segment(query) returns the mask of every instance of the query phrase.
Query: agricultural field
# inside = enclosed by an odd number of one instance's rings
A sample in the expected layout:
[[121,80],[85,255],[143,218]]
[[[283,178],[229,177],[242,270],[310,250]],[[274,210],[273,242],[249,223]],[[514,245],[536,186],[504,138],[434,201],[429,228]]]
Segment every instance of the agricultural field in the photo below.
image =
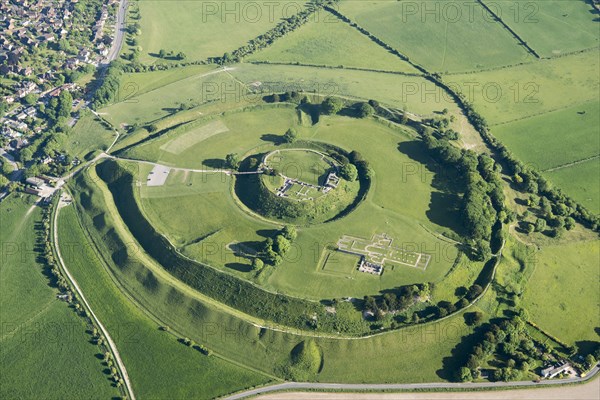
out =
[[524,292],[523,300],[531,316],[531,320],[538,324],[541,328],[565,342],[571,345],[591,346],[590,341],[597,340],[597,330],[600,325],[600,320],[597,313],[584,310],[595,310],[598,306],[598,291],[600,256],[598,241],[588,241],[558,246],[549,246],[536,253],[533,258],[535,269]]
[[[431,72],[455,72],[479,70],[499,66],[516,64],[533,60],[532,56],[497,22],[490,18],[486,11],[475,1],[449,4],[443,1],[419,2],[397,2],[377,1],[371,2],[341,1],[338,10],[345,16]],[[487,45],[493,40],[494,46]]]
[[472,74],[449,75],[444,78],[445,82],[454,86],[465,95],[468,100],[474,104],[478,112],[483,115],[492,127],[496,125],[584,104],[597,101],[600,84],[596,78],[600,73],[600,63],[597,49],[578,54],[570,55],[558,58],[541,60],[533,63]]
[[300,11],[305,2],[287,0],[279,3],[275,6],[256,2],[244,1],[229,5],[224,3],[190,2],[179,2],[148,0],[138,2],[141,17],[139,42],[142,49],[140,61],[146,63],[170,62],[157,57],[160,50],[171,51],[175,53],[184,52],[187,60],[203,60],[209,57],[221,56],[234,50],[273,27],[284,18],[288,18]]
[[596,184],[600,179],[600,168],[598,162],[600,151],[599,127],[600,123],[600,104],[596,101],[511,122],[494,127],[494,134],[523,161],[543,172],[548,179],[593,212],[600,213],[600,192]]
[[598,29],[593,22],[595,17],[592,6],[588,2],[580,1],[532,1],[525,0],[511,1],[491,1],[485,0],[484,3],[488,4],[498,16],[541,56],[548,57],[556,56],[571,52],[595,47],[599,45]]
[[149,78],[148,82],[137,95],[139,85],[133,81],[131,85],[128,80],[122,80],[123,100],[100,110],[100,114],[114,125],[120,128],[136,124],[140,126],[168,116],[182,109],[182,104],[186,107],[202,104],[211,101],[220,100],[222,96],[229,95],[233,99],[238,99],[246,92],[229,74],[227,68],[217,68],[212,66],[206,67],[205,72],[169,83],[169,79],[163,75],[166,84],[160,84],[160,78]]
[[328,12],[318,13],[318,18],[314,19],[269,47],[247,58],[249,62],[255,61],[285,63],[296,63],[337,67],[347,67],[360,68],[408,73],[420,73],[415,68],[381,47],[374,44],[369,38]]
[[492,131],[519,159],[540,171],[568,195],[576,199],[594,213],[598,213],[600,201],[597,184],[600,174],[596,158],[600,152],[599,129],[599,107],[598,98],[599,82],[594,77],[600,73],[597,49],[581,53],[519,66],[467,75],[454,75],[446,77],[447,81],[460,88],[467,98],[475,104],[477,110],[487,119]]
[[131,100],[135,97],[150,91],[156,90],[164,86],[198,75],[213,71],[216,67],[209,65],[192,65],[183,67],[159,71],[132,73],[126,73],[121,76],[120,83],[120,91],[117,97],[117,102]]
[[598,100],[572,107],[496,126],[493,129],[494,135],[512,150],[519,159],[532,164],[538,169],[543,171],[574,162],[600,155],[600,140],[598,127],[600,126],[600,104]]
[[552,182],[564,190],[567,194],[571,196],[596,214],[600,214],[600,187],[595,184],[600,178],[600,159],[598,157],[576,164],[545,172],[545,176]]
[[2,327],[0,334],[0,374],[2,381],[0,388],[0,396],[4,398],[36,398],[61,399],[69,397],[88,398],[113,398],[121,393],[111,383],[110,376],[104,373],[105,367],[102,362],[101,349],[91,341],[88,331],[89,327],[68,304],[56,298],[58,291],[51,286],[48,272],[38,258],[36,237],[41,223],[41,209],[34,205],[34,198],[26,195],[12,195],[0,205],[0,241],[3,248],[0,287],[0,323]]

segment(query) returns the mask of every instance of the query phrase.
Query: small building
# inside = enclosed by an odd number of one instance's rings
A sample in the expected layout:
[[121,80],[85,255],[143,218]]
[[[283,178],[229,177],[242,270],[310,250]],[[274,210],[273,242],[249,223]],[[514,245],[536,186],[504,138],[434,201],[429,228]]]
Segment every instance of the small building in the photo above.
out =
[[41,192],[41,190],[37,189],[29,188],[31,187],[26,187],[24,190],[25,193],[37,196],[39,197]]
[[359,267],[359,271],[376,275],[381,275],[383,271],[383,266],[378,264],[372,263],[366,260],[366,257],[362,256]]
[[45,181],[37,177],[31,177],[26,179],[26,183],[37,188],[39,188],[44,185]]
[[571,366],[569,363],[565,363],[557,367],[551,366],[542,370],[542,376],[547,379],[551,379],[564,372],[571,368]]

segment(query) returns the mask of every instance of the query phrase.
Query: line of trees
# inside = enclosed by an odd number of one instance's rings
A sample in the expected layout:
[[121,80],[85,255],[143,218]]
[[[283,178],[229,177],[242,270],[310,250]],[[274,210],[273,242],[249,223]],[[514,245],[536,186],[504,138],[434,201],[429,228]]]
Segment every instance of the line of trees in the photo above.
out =
[[320,9],[326,6],[335,4],[338,0],[314,0],[307,3],[304,9],[296,14],[280,22],[274,27],[265,33],[260,35],[254,39],[252,39],[245,45],[231,52],[226,53],[220,57],[209,58],[208,61],[213,63],[224,64],[239,62],[245,57],[269,46],[278,39],[288,34],[309,21],[310,16]]
[[59,269],[58,262],[55,256],[52,241],[51,228],[52,230],[52,217],[54,209],[56,206],[54,202],[43,209],[42,216],[42,227],[43,249],[42,258],[47,269],[49,270],[53,280],[53,284],[57,287],[61,295],[66,302],[71,305],[77,315],[85,319],[86,323],[90,326],[92,339],[104,352],[104,356],[103,360],[110,372],[115,387],[121,388],[124,383],[123,379],[118,369],[114,366],[113,357],[108,348],[105,339],[93,322],[87,312],[77,300],[73,294],[70,284]]
[[372,312],[377,321],[382,320],[388,312],[400,312],[410,307],[418,301],[423,301],[429,297],[430,291],[433,287],[433,283],[425,283],[414,285],[402,286],[395,292],[387,292],[380,296],[365,296],[363,300],[363,310]]
[[558,188],[554,187],[534,166],[524,164],[502,143],[492,135],[486,119],[477,112],[464,94],[454,91],[444,83],[439,74],[429,74],[425,77],[448,92],[464,111],[469,121],[480,134],[486,143],[498,153],[500,162],[507,167],[508,173],[513,176],[513,179],[520,189],[538,196],[547,198],[557,208],[564,209],[566,213],[565,217],[570,217],[596,232],[600,232],[600,216],[592,213],[588,209],[565,194]]
[[192,340],[186,337],[184,337],[179,340],[179,341],[187,346],[195,349],[199,351],[203,354],[208,356],[212,355],[212,351],[205,346],[201,344],[197,344]]
[[[472,255],[474,259],[481,261],[488,259],[492,254],[490,242],[494,239],[501,240],[502,233],[501,229],[492,229],[497,222],[502,223],[507,221],[512,214],[505,208],[504,201],[503,185],[499,174],[500,168],[493,159],[484,154],[477,154],[470,150],[460,149],[451,144],[446,138],[437,139],[431,129],[425,128],[422,133],[423,141],[433,157],[443,165],[458,169],[465,182],[466,190],[462,200],[460,212],[466,227],[466,235],[473,245],[474,250]],[[493,238],[492,232],[498,237]]]
[[118,97],[120,82],[120,77],[124,71],[124,67],[121,61],[116,60],[111,62],[105,73],[100,86],[96,90],[92,98],[91,107],[94,109],[98,109],[114,101]]

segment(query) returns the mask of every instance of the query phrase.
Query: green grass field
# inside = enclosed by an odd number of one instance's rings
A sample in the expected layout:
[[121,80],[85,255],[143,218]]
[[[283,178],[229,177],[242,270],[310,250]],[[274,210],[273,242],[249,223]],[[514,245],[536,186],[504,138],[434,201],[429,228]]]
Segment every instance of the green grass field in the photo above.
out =
[[460,90],[475,106],[477,111],[484,116],[491,126],[527,117],[597,101],[600,84],[596,78],[600,73],[600,63],[597,49],[587,52],[513,67],[471,74],[455,75],[444,77],[445,82],[450,83]]
[[[194,114],[174,123],[188,121],[208,112],[214,112],[228,104],[228,108],[241,107],[259,103],[262,94],[250,94],[249,85],[264,93],[291,91],[314,92],[322,96],[333,95],[348,96],[354,98],[374,98],[383,103],[400,108],[405,107],[413,113],[432,116],[434,111],[440,111],[446,108],[452,113],[457,112],[457,106],[431,83],[420,77],[374,72],[345,70],[342,76],[337,69],[281,65],[268,65],[236,64],[226,71],[210,66],[203,66],[196,69],[180,69],[125,75],[121,81],[122,89],[119,97],[121,101],[100,110],[101,115],[118,127],[135,123],[140,125],[157,120],[157,126],[162,127],[160,120],[186,113]],[[175,114],[182,103],[188,104],[217,104],[217,109],[194,109]],[[397,89],[390,91],[390,86]],[[176,71],[182,71],[179,76]]]
[[181,75],[182,79],[174,80],[173,76],[166,77],[162,75],[156,78],[148,74],[148,84],[141,89],[138,95],[130,95],[128,91],[135,92],[137,83],[133,84],[129,90],[127,86],[128,81],[122,81],[124,96],[122,101],[102,109],[98,112],[114,125],[118,127],[135,124],[141,125],[170,115],[178,111],[182,103],[188,104],[200,104],[221,99],[229,96],[234,101],[242,96],[247,91],[240,87],[225,70],[213,66],[204,68],[202,73],[188,76],[187,71]]
[[90,113],[86,113],[77,123],[74,127],[72,133],[68,135],[65,144],[65,150],[73,156],[76,156],[82,159],[89,153],[98,150],[104,151],[108,148],[115,138],[115,133],[111,130],[102,125],[94,115]]
[[323,96],[336,95],[364,99],[375,99],[382,103],[400,108],[405,107],[412,113],[430,116],[435,111],[440,111],[446,108],[452,113],[457,111],[457,106],[453,101],[436,88],[434,84],[420,77],[365,71],[344,70],[319,68],[288,65],[264,65],[238,64],[231,73],[242,82],[249,84],[258,82],[262,83],[261,89],[270,92],[298,91],[315,92]]
[[598,283],[600,279],[600,272],[598,268],[600,261],[600,249],[598,241],[592,241],[545,247],[535,255],[535,270],[530,279],[524,294],[524,304],[530,312],[531,319],[543,329],[567,343],[574,344],[588,340],[598,340],[597,329],[600,325],[600,319],[595,311],[599,308],[598,295]]
[[[431,72],[453,72],[475,70],[497,66],[513,64],[533,59],[500,24],[484,16],[483,8],[474,1],[449,4],[443,1],[418,2],[414,3],[404,2],[372,1],[367,2],[355,1],[341,1],[339,8],[342,13],[376,36]],[[494,46],[488,45],[493,40]]]
[[0,273],[0,323],[2,327],[0,334],[0,397],[15,399],[42,398],[51,399],[79,398],[102,399],[119,396],[120,392],[111,384],[110,376],[103,373],[105,367],[97,356],[102,350],[96,345],[91,343],[91,336],[85,331],[90,328],[67,304],[56,298],[58,291],[50,286],[42,264],[37,261],[38,254],[35,250],[38,226],[41,222],[41,209],[33,206],[34,197],[13,194],[2,202],[0,209],[0,241],[3,249]]
[[540,55],[547,57],[560,55],[567,52],[590,48],[599,45],[597,21],[594,21],[593,7],[589,3],[582,1],[554,1],[542,0],[538,1],[520,0],[492,1],[484,0],[493,10],[497,11],[502,20],[509,26]]
[[544,173],[552,182],[565,191],[570,196],[596,214],[600,214],[600,188],[597,183],[600,179],[600,159],[596,158],[582,163]]
[[325,11],[319,14],[319,18],[311,21],[285,37],[277,41],[271,46],[247,58],[248,61],[260,61],[313,64],[319,65],[353,67],[412,73],[420,73],[415,68],[376,44],[358,31],[329,13]]
[[[265,147],[272,143],[267,140],[274,136],[281,136],[291,127],[298,126],[298,117],[296,111],[290,108],[284,109],[268,107],[255,113],[241,112],[232,113],[221,119],[198,120],[189,128],[171,131],[157,139],[129,150],[123,156],[148,160],[185,168],[206,169],[221,167],[226,155],[230,153],[237,153],[242,155],[255,146],[261,144]],[[168,151],[175,148],[185,149],[178,154]],[[256,138],[264,135],[265,139],[257,142]],[[213,134],[215,129],[222,133]]]
[[441,281],[436,283],[434,290],[432,295],[436,302],[443,301],[448,301],[455,302],[459,300],[460,296],[460,292],[457,293],[456,289],[460,287],[469,287],[475,282],[485,263],[471,261],[466,255],[461,254],[459,259],[452,271],[444,277]]
[[[188,333],[189,337],[222,355],[270,373],[281,374],[281,368],[289,359],[290,350],[306,337],[269,329],[260,328],[242,321],[234,316],[216,309],[200,300],[191,291],[180,285],[173,286],[159,274],[155,275],[156,282],[153,286],[145,284],[138,277],[148,275],[147,263],[132,262],[125,268],[110,268],[116,279],[129,289],[141,303],[171,327]],[[317,339],[325,360],[323,371],[314,379],[326,382],[407,382],[438,381],[449,378],[454,366],[451,359],[446,359],[463,336],[472,332],[464,324],[462,315],[458,315],[445,321],[406,329],[370,338],[354,340]],[[337,308],[338,313],[353,313],[353,306],[348,303],[342,303]],[[105,279],[97,279],[93,286],[101,290],[108,285]],[[92,202],[98,207],[102,204],[96,191],[92,196]],[[364,359],[371,360],[372,368],[363,368]],[[116,232],[124,233],[123,240],[129,242],[126,232],[118,228]],[[410,368],[418,362],[423,368]],[[104,304],[113,304],[109,296],[109,301],[103,300]],[[111,217],[107,217],[106,222],[111,225]],[[407,370],[402,374],[398,374],[397,370]]]
[[[436,173],[419,163],[428,161],[423,148],[407,136],[376,122],[345,117],[324,117],[317,127],[298,126],[296,111],[288,108],[280,109],[267,108],[248,112],[230,114],[220,120],[229,130],[199,142],[177,155],[159,150],[166,144],[192,134],[194,130],[165,136],[127,152],[124,156],[157,161],[171,165],[200,168],[204,165],[219,165],[228,151],[249,154],[272,150],[271,135],[282,134],[291,125],[298,131],[300,138],[327,142],[347,150],[360,149],[376,172],[376,181],[366,201],[348,216],[338,221],[301,229],[297,245],[282,266],[255,277],[250,268],[250,259],[234,255],[230,245],[240,243],[251,248],[264,239],[260,231],[267,232],[278,225],[259,220],[241,210],[231,195],[231,178],[219,173],[171,172],[164,186],[154,187],[143,185],[139,188],[140,201],[146,215],[161,233],[165,234],[187,255],[223,269],[246,279],[255,279],[266,288],[316,299],[326,297],[361,296],[387,288],[410,283],[441,280],[456,258],[457,250],[453,245],[438,240],[420,225],[426,226],[436,232],[451,231],[459,226],[455,209],[457,199],[451,188],[430,186]],[[377,233],[387,233],[402,247],[407,247],[417,252],[433,253],[433,257],[426,271],[408,267],[397,267],[380,277],[354,273],[351,279],[322,275],[317,264],[326,246],[335,243],[345,234],[368,238]],[[144,165],[139,168],[139,182],[145,182],[152,166]],[[307,287],[300,282],[311,282]]]
[[551,169],[544,174],[568,195],[580,202],[593,212],[600,213],[600,191],[597,184],[600,174],[597,159],[555,170],[552,168],[597,156],[600,152],[600,143],[598,139],[599,112],[598,93],[600,86],[596,78],[600,72],[598,50],[593,50],[582,53],[520,66],[472,74],[446,76],[445,81],[460,89],[492,126],[492,132],[521,160],[543,171]]
[[140,22],[142,33],[139,40],[143,50],[139,61],[146,63],[170,62],[156,57],[160,50],[172,51],[176,54],[182,50],[186,55],[188,60],[201,60],[211,57],[219,56],[234,50],[273,27],[284,18],[290,17],[302,9],[304,2],[295,2],[288,0],[272,5],[253,2],[247,0],[236,3],[179,2],[175,3],[168,1],[144,0],[139,2],[140,13],[142,18]]
[[561,110],[544,114],[494,127],[494,135],[504,143],[522,161],[533,164],[538,170],[544,170],[591,157],[600,154],[599,128],[600,124],[600,102],[596,101]]
[[[119,268],[111,266],[111,273],[135,298],[166,324],[177,330],[184,332],[198,343],[204,344],[217,353],[239,362],[276,375],[282,374],[281,368],[289,359],[292,348],[306,338],[303,336],[269,329],[250,324],[203,301],[193,290],[170,279],[166,280],[164,274],[155,273],[155,284],[148,285],[143,278],[153,268],[141,259],[135,260],[141,254],[131,251],[131,261]],[[350,340],[328,339],[317,339],[325,360],[322,372],[314,379],[330,382],[392,382],[441,381],[449,378],[456,366],[449,356],[462,337],[472,332],[465,324],[460,314],[442,322],[418,326],[370,338]],[[113,218],[113,207],[103,205],[107,195],[94,184],[98,179],[86,174],[87,183],[84,192],[91,196],[86,207],[86,226],[94,232],[113,232],[121,236],[124,242],[131,243],[133,239]],[[115,314],[121,310],[120,302],[127,301],[121,297],[117,302],[103,290],[104,295],[96,295],[105,306],[117,307]],[[337,313],[354,314],[354,307],[348,303],[342,303],[337,306]],[[109,213],[104,219],[105,224],[97,223],[96,213],[105,211]],[[103,289],[105,278],[95,280],[94,287]],[[106,240],[98,244],[103,250],[113,240]],[[90,276],[98,276],[100,270],[90,270]],[[423,368],[410,368],[418,362]],[[408,371],[398,375],[399,369]],[[91,263],[92,267],[97,268],[98,263]],[[117,249],[106,248],[109,253]],[[355,362],[358,356],[362,362]]]
[[117,101],[121,101],[130,100],[135,97],[153,90],[155,90],[183,79],[190,78],[197,75],[202,75],[215,69],[215,65],[191,65],[186,67],[175,68],[159,71],[128,73],[123,74],[120,79],[120,92]]
[[332,163],[335,163],[330,158],[311,151],[290,149],[291,150],[272,153],[271,154],[266,165],[270,168],[274,168],[281,172],[285,176],[318,186],[324,186],[328,173],[333,170]]
[[[109,331],[116,343],[126,367],[137,397],[141,399],[150,398],[185,398],[189,397],[208,399],[216,397],[251,386],[265,383],[268,379],[259,374],[232,364],[216,356],[209,357],[178,342],[175,336],[159,330],[159,325],[147,316],[124,295],[98,257],[90,248],[78,246],[68,246],[73,243],[82,244],[88,240],[78,221],[74,207],[69,207],[61,211],[59,222],[59,238],[71,272],[84,292],[94,311]],[[165,382],[177,382],[177,384],[165,385]]]

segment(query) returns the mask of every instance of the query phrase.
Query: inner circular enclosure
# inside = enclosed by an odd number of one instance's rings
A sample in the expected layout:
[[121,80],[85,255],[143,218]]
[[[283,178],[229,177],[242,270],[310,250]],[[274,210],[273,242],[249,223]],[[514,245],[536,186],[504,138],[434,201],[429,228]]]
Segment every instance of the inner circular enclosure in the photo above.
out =
[[235,176],[235,193],[243,205],[253,212],[264,217],[281,222],[299,225],[305,225],[328,222],[349,214],[357,206],[368,191],[368,183],[360,178],[349,180],[341,177],[340,172],[343,168],[340,159],[346,159],[347,154],[343,149],[327,144],[304,141],[292,147],[275,149],[266,153],[249,155],[241,164],[242,170],[251,165],[255,166],[246,172]]
[[336,189],[340,183],[339,172],[339,163],[324,153],[310,149],[284,149],[274,151],[265,155],[262,166],[264,170],[270,173],[262,178],[265,186],[279,197],[299,201],[310,201],[325,195]]

